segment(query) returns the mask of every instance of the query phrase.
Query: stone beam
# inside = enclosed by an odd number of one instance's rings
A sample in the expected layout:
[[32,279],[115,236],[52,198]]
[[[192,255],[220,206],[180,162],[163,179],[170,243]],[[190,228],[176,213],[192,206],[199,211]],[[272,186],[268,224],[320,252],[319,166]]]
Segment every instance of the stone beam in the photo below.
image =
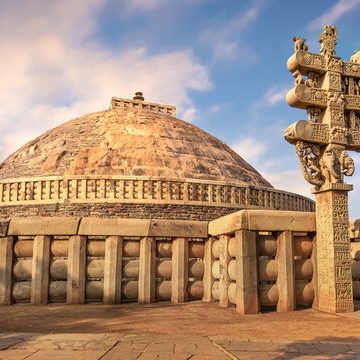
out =
[[316,227],[315,218],[315,213],[288,211],[264,210],[243,210],[227,215],[209,222],[208,232],[212,236],[217,236],[223,234],[229,234],[239,230],[262,231],[283,231],[285,230],[301,232],[315,232]]

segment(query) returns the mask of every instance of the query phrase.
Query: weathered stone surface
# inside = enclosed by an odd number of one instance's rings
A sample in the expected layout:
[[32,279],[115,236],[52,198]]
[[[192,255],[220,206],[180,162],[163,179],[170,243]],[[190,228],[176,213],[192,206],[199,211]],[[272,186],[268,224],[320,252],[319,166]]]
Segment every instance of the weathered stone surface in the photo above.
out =
[[207,238],[207,221],[185,221],[177,220],[179,221],[159,220],[151,220],[149,232],[149,236],[154,236],[181,237]]
[[88,218],[82,218],[80,223],[79,230],[79,235],[107,235],[130,236],[147,236],[148,232],[149,232],[150,222],[149,220],[131,219],[110,219]]
[[0,237],[5,237],[7,235],[9,223],[9,220],[4,220],[0,219]]
[[82,116],[51,130],[23,146],[0,165],[1,178],[10,178],[45,175],[79,175],[86,174],[109,175],[157,176],[171,178],[185,178],[234,181],[270,187],[272,186],[252,167],[226,145],[211,135],[193,125],[166,115],[147,110],[130,109],[112,109]]
[[227,234],[232,233],[238,230],[277,231],[285,231],[283,230],[310,232],[314,232],[316,226],[314,213],[305,212],[285,211],[263,210],[242,210],[214,220],[209,222],[208,231],[210,235],[216,236],[222,234]]
[[56,216],[58,217],[50,217],[34,218],[30,217],[18,218],[12,218],[10,222],[9,229],[8,231],[9,235],[20,235],[24,234],[29,235],[76,235],[78,228],[79,218],[75,217],[67,217],[65,218]]

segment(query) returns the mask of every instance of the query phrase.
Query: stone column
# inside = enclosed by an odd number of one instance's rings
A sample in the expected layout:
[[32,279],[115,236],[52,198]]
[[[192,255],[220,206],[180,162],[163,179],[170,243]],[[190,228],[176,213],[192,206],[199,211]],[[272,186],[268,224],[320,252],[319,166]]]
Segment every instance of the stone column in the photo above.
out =
[[257,267],[256,240],[256,233],[252,231],[242,230],[235,233],[236,245],[236,311],[241,314],[255,314],[259,312],[258,280]]
[[313,192],[316,194],[316,228],[317,232],[316,239],[317,283],[317,305],[319,310],[333,313],[342,312],[350,312],[354,310],[351,265],[348,210],[348,191],[352,190],[352,185],[340,183],[324,184],[319,190]]
[[7,305],[11,304],[12,279],[13,255],[13,237],[2,237],[0,240],[0,301],[0,305]]
[[116,304],[121,302],[122,269],[123,243],[123,238],[116,236],[108,236],[105,241],[105,254],[104,277],[104,289],[103,300],[105,304]]
[[220,267],[219,290],[219,305],[223,307],[227,307],[229,302],[228,297],[228,287],[230,282],[230,278],[228,272],[228,267],[230,259],[228,248],[230,237],[229,235],[220,235],[219,244],[219,261]]
[[69,240],[68,259],[67,287],[67,304],[83,304],[85,301],[85,286],[86,278],[85,280],[86,258],[86,236],[71,236]]
[[156,261],[156,242],[153,238],[145,237],[140,240],[140,247],[139,270],[139,281],[138,302],[141,304],[151,303],[155,301],[155,283]]
[[276,284],[278,288],[279,294],[279,301],[277,305],[277,312],[284,312],[291,311],[295,309],[295,280],[294,263],[293,240],[293,236],[291,231],[285,231],[280,233],[277,239],[277,254],[276,259],[278,263],[278,275]]
[[212,274],[212,267],[214,260],[214,258],[212,252],[212,248],[215,238],[211,237],[209,239],[205,240],[204,259],[204,269],[203,284],[204,292],[203,299],[201,299],[205,302],[209,302],[213,300],[212,293],[212,287],[214,282],[214,278]]
[[49,273],[50,259],[50,236],[36,236],[34,240],[33,250],[32,267],[31,299],[31,304],[48,304]]
[[189,257],[188,240],[184,238],[174,238],[172,245],[172,279],[171,277],[172,287],[171,302],[175,303],[179,303],[186,302],[188,299],[187,289],[188,281],[188,267]]

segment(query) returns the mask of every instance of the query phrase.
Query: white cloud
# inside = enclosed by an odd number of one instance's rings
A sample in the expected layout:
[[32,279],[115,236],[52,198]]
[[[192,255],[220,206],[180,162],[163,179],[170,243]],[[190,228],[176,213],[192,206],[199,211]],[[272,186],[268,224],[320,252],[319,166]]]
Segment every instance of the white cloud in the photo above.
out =
[[206,0],[183,0],[180,2],[177,0],[130,0],[132,1],[126,0],[115,0],[115,2],[118,2],[121,7],[121,11],[131,12],[138,11],[143,12],[147,12],[157,10],[160,8],[168,10],[172,7],[172,9],[180,7],[184,8],[186,6],[194,6],[202,3]]
[[262,107],[271,107],[276,105],[281,102],[285,102],[285,98],[287,93],[290,89],[289,85],[276,85],[271,87],[270,87],[259,100],[255,102],[252,106],[253,108]]
[[349,13],[359,6],[360,6],[360,0],[339,0],[337,3],[330,7],[324,12],[319,16],[310,21],[307,27],[310,31],[321,29],[324,25],[329,24],[334,24],[343,16]]
[[265,171],[261,171],[262,175],[277,189],[283,190],[299,194],[308,197],[313,198],[310,192],[312,185],[306,182],[303,177],[300,169],[277,170],[274,168],[271,172]]
[[247,10],[236,15],[222,24],[217,23],[217,22],[203,32],[200,36],[200,41],[209,47],[210,47],[215,61],[224,61],[235,60],[241,55],[243,64],[249,62],[253,62],[257,60],[256,55],[250,47],[243,42],[243,32],[256,21],[263,7],[264,3],[265,2],[258,0],[252,2],[252,5]]
[[46,130],[68,119],[82,114],[107,108],[112,96],[131,97],[137,89],[144,92],[146,100],[177,105],[179,117],[186,113],[189,118],[197,112],[189,97],[188,92],[193,90],[204,91],[211,88],[208,69],[194,57],[191,50],[186,49],[157,54],[149,54],[146,48],[132,48],[117,50],[106,48],[99,42],[92,40],[91,36],[97,27],[96,14],[104,2],[99,0],[92,0],[85,2],[78,0],[64,0],[60,2],[44,2],[40,0],[34,0],[21,7],[9,2],[0,12],[0,47],[2,51],[2,58],[0,70],[0,126],[1,130],[0,145],[0,159],[14,151],[26,141]]
[[258,139],[257,139],[249,137],[243,139],[237,143],[234,144],[231,148],[247,161],[251,163],[257,160],[265,153],[267,149],[267,145],[262,142]]

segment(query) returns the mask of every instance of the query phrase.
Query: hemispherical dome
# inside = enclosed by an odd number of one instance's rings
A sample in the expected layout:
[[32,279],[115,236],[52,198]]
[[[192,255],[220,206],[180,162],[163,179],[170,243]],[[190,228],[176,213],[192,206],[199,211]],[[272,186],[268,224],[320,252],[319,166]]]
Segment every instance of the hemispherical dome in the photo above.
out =
[[105,175],[144,176],[174,179],[181,178],[222,181],[271,187],[270,183],[263,178],[256,170],[220,140],[193,125],[168,115],[149,110],[130,108],[104,110],[77,118],[47,132],[25,145],[0,164],[0,179],[24,177],[82,175]]

